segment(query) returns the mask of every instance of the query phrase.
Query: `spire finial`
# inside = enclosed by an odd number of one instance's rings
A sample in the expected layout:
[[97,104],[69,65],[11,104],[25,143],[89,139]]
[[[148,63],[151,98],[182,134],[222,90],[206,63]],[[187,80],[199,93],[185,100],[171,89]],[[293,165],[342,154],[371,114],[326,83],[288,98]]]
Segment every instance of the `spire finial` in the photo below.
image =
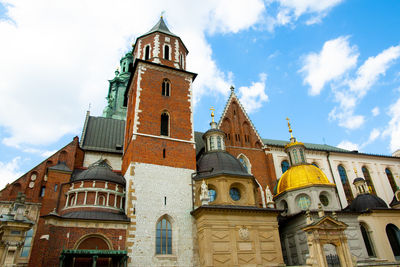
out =
[[291,126],[290,121],[291,120],[287,117],[286,119],[288,124],[289,132],[291,136],[291,140],[293,138]]
[[165,11],[163,10],[160,15],[161,20],[162,19],[164,14],[165,14]]
[[354,168],[354,173],[355,171],[356,176],[358,176],[358,173],[356,168]]
[[211,112],[212,122],[214,122],[214,113],[215,109],[212,107],[210,108]]
[[233,87],[235,86],[231,85],[230,89],[233,94],[235,88]]

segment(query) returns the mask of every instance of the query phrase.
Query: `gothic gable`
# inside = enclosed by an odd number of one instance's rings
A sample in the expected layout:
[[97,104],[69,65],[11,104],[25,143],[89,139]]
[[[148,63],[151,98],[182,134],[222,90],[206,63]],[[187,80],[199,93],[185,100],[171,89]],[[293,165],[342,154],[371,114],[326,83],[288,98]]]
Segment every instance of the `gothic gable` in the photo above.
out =
[[232,92],[229,98],[222,115],[220,120],[218,124],[218,128],[226,133],[226,145],[229,146],[241,147],[254,148],[262,149],[264,146],[262,140],[246,112],[244,108],[237,97],[232,88]]

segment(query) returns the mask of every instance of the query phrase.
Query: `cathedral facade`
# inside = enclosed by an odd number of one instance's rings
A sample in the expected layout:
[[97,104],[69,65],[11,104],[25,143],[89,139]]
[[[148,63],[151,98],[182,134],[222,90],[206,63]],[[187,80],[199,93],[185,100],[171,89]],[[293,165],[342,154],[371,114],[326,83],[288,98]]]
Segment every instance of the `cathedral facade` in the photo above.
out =
[[81,138],[76,137],[67,145],[0,191],[1,224],[0,265],[7,266],[295,266],[400,266],[400,158],[395,155],[375,155],[346,150],[327,145],[297,142],[288,120],[290,138],[286,141],[261,138],[232,88],[221,118],[216,122],[212,112],[210,129],[204,133],[194,131],[192,85],[197,75],[186,69],[187,48],[180,37],[170,31],[161,17],[157,24],[148,32],[137,38],[130,52],[123,57],[113,79],[109,81],[108,102],[101,118],[87,113]]

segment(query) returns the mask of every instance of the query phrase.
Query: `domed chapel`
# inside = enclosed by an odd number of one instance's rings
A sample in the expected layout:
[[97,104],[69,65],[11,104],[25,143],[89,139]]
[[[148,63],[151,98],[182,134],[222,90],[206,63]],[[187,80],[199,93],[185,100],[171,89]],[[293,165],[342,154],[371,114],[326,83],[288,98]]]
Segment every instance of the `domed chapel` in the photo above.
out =
[[195,131],[193,119],[193,87],[197,74],[187,69],[188,48],[180,37],[171,32],[162,16],[152,29],[135,39],[132,49],[122,56],[119,68],[109,83],[106,106],[102,116],[94,116],[87,112],[81,137],[76,138],[0,191],[1,223],[0,266],[108,266],[247,266],[400,266],[400,158],[394,155],[375,155],[342,149],[324,144],[305,143],[297,141],[288,118],[290,139],[277,140],[262,138],[238,98],[233,86],[220,118],[216,119],[212,108],[210,128],[205,133]]

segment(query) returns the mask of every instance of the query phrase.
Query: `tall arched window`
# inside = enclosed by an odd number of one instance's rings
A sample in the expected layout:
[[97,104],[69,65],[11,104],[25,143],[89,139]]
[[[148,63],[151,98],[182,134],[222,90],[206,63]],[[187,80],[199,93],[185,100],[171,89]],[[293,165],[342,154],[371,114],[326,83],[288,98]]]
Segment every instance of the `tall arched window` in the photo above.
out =
[[223,137],[219,136],[217,138],[217,149],[221,150],[222,148],[222,138]]
[[248,173],[251,173],[251,167],[250,162],[246,156],[242,154],[238,157],[238,158],[241,163],[244,167]]
[[390,169],[388,167],[387,169],[386,167],[385,172],[390,183],[391,187],[394,193],[395,192],[397,191],[397,186],[394,179],[393,175]]
[[341,165],[339,165],[338,168],[338,170],[343,187],[345,194],[346,198],[349,204],[354,198],[351,189],[348,179],[347,174],[345,168]]
[[283,160],[281,163],[282,174],[286,172],[289,168],[289,162],[287,160]]
[[388,224],[386,227],[386,233],[390,244],[394,255],[396,260],[400,260],[400,231],[396,226],[392,224]]
[[168,80],[164,80],[162,84],[162,95],[165,96],[170,96],[170,82]]
[[169,60],[169,46],[168,45],[164,45],[164,59]]
[[169,134],[169,116],[168,114],[164,112],[161,116],[161,135],[166,136],[170,135]]
[[144,52],[145,56],[144,59],[146,60],[150,59],[150,45],[147,45],[145,48],[145,54]]
[[295,149],[294,148],[292,152],[293,154],[295,164],[297,164],[298,163],[298,159],[297,150]]
[[157,223],[156,232],[156,254],[172,254],[172,231],[171,224],[168,220],[168,219],[164,217]]
[[371,177],[368,169],[364,166],[363,165],[362,170],[364,177],[365,180],[369,189],[370,193],[376,195],[376,193]]
[[373,257],[375,257],[376,256],[373,245],[372,241],[369,234],[368,227],[362,223],[360,223],[360,228],[364,242],[368,255],[368,256]]

